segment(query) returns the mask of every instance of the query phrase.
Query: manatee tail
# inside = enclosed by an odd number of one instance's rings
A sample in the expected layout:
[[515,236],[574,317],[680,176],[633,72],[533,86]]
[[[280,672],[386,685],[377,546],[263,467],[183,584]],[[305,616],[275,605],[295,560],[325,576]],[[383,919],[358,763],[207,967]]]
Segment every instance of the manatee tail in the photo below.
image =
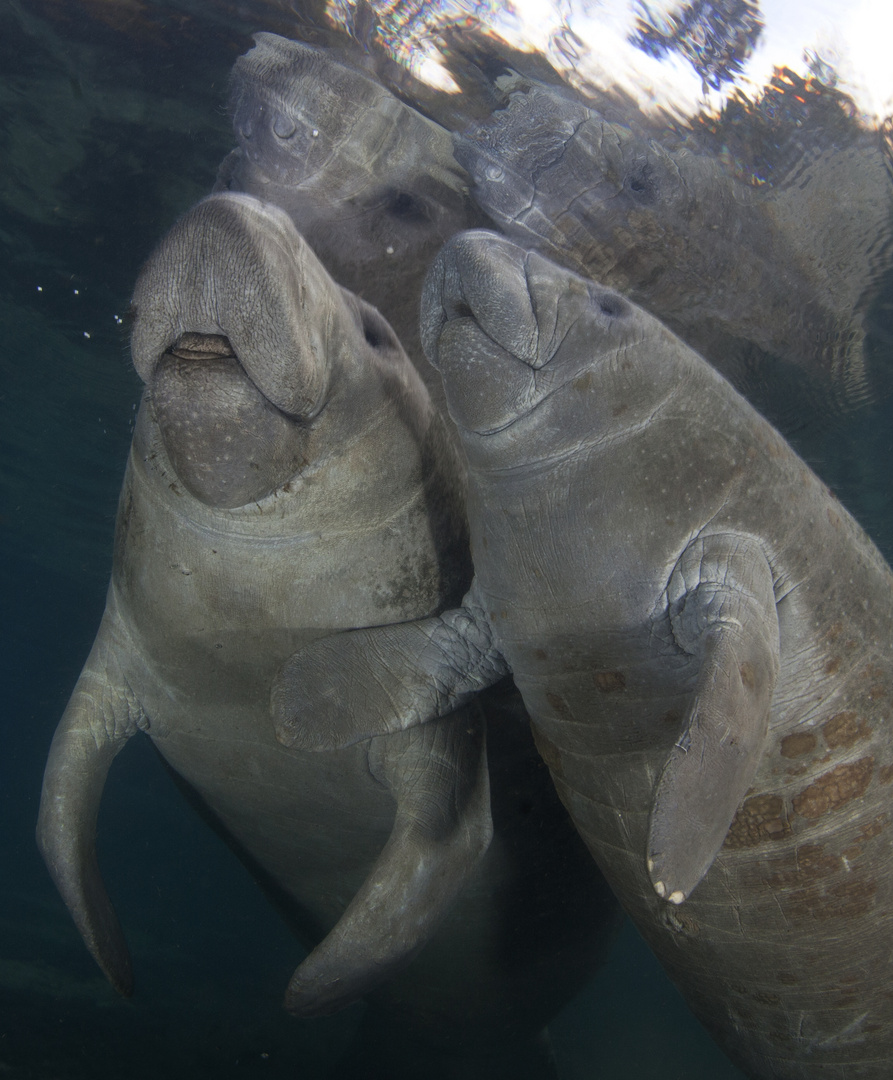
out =
[[303,1017],[329,1014],[355,1001],[406,966],[430,938],[486,851],[492,835],[486,755],[482,722],[469,710],[462,710],[445,719],[372,740],[369,757],[371,771],[393,794],[398,805],[392,833],[369,875],[333,930],[297,969],[286,992],[285,1006],[290,1012]]
[[137,730],[142,713],[120,670],[115,616],[107,609],[88,659],[53,738],[44,777],[37,828],[37,842],[52,877],[94,959],[119,994],[131,996],[133,988],[132,966],[123,933],[100,875],[95,850],[96,821],[105,781],[112,760]]

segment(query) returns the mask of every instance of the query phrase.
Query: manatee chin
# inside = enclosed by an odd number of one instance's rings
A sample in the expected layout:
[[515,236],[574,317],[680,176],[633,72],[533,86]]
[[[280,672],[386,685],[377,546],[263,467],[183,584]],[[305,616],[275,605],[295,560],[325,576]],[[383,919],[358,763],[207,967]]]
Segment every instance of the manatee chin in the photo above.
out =
[[224,336],[187,333],[161,358],[154,371],[150,387],[152,408],[166,452],[178,477],[193,496],[211,507],[234,508],[262,498],[281,486],[304,465],[308,429],[273,405],[250,379]]

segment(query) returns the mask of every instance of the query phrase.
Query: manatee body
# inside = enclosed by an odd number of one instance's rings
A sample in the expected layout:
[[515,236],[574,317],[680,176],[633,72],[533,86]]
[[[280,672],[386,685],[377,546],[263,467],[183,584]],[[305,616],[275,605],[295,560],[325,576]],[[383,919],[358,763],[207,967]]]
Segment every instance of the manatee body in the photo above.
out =
[[726,375],[744,381],[753,346],[774,358],[805,368],[814,380],[824,380],[842,401],[864,389],[863,315],[875,287],[879,267],[890,263],[885,253],[893,219],[893,188],[878,138],[866,133],[838,149],[808,147],[788,174],[760,187],[740,179],[718,154],[702,153],[681,143],[671,149],[624,124],[609,121],[578,98],[556,88],[533,85],[510,94],[508,106],[456,136],[456,158],[473,177],[473,197],[508,238],[623,293],[655,314]]
[[[508,705],[505,728],[492,739],[499,761],[490,792],[479,710],[461,710],[439,725],[318,756],[285,749],[274,739],[268,689],[279,666],[301,645],[339,628],[384,624],[435,613],[460,597],[470,577],[460,475],[422,382],[379,313],[334,284],[284,213],[246,196],[221,195],[205,200],[177,224],[148,262],[136,287],[132,353],[145,386],[120,501],[112,579],[97,639],[53,740],[44,783],[37,837],[49,867],[92,953],[117,989],[129,994],[132,981],[128,951],[95,862],[95,824],[105,776],[114,756],[138,729],[146,732],[171,768],[196,792],[252,868],[270,883],[311,952],[290,983],[286,1005],[301,1016],[329,1012],[397,977],[373,995],[366,1025],[393,1060],[384,1072],[400,1076],[399,1047],[406,1043],[509,1058],[513,1039],[523,1046],[526,1076],[551,1076],[539,1029],[596,967],[617,927],[615,904],[553,792]],[[565,891],[583,898],[566,918]],[[495,932],[504,935],[505,957],[491,946]],[[492,800],[498,832],[490,848]]]
[[307,710],[331,690],[335,664],[366,663],[370,677],[400,681],[403,725],[444,713],[509,667],[534,723],[536,741],[570,814],[622,903],[702,1021],[748,1075],[765,1080],[882,1080],[893,1057],[893,998],[889,992],[893,938],[893,834],[889,806],[893,768],[891,729],[893,575],[870,540],[779,435],[712,368],[654,318],[618,295],[489,233],[473,232],[451,240],[430,271],[423,310],[423,335],[429,356],[440,371],[468,460],[474,583],[461,608],[380,634],[373,663],[360,631],[319,640],[290,661],[277,681],[277,728],[288,746],[331,746],[394,727],[394,699],[298,730],[291,710]]

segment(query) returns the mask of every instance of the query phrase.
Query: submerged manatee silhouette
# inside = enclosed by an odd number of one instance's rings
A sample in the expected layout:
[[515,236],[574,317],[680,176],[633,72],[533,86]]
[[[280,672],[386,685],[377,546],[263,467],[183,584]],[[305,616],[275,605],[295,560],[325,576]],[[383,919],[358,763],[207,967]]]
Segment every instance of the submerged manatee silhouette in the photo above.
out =
[[[401,1041],[510,1058],[513,1039],[536,1076],[551,1075],[538,1039],[541,1027],[597,966],[616,930],[616,906],[549,786],[545,770],[532,777],[524,728],[510,717],[491,741],[500,759],[491,785],[496,834],[491,845],[490,789],[479,713],[462,709],[440,725],[321,756],[285,750],[275,739],[269,713],[269,686],[278,668],[297,647],[335,629],[415,619],[456,602],[470,579],[462,483],[439,416],[388,325],[373,309],[334,284],[284,213],[247,196],[218,195],[201,202],[176,225],[144,267],[135,291],[134,362],[146,385],[120,501],[111,586],[97,639],[52,743],[37,826],[41,850],[87,944],[114,986],[128,994],[133,984],[127,948],[95,862],[95,824],[105,778],[115,754],[140,729],[206,805],[243,856],[272,882],[311,952],[290,983],[286,1005],[301,1016],[328,1012],[378,987],[426,949],[373,998],[366,1025],[394,1058]],[[490,948],[494,923],[507,944],[505,957]]]
[[[893,682],[893,575],[869,539],[778,434],[710,366],[647,313],[621,297],[489,232],[455,237],[438,257],[426,284],[422,329],[428,355],[441,373],[469,464],[469,512],[476,577],[462,607],[431,619],[370,633],[363,630],[320,639],[288,661],[274,688],[277,729],[285,745],[324,748],[380,732],[442,714],[510,668],[533,720],[536,739],[564,803],[618,896],[701,1020],[750,1076],[782,1080],[883,1079],[893,1056],[893,1003],[889,989],[893,925],[893,831],[889,805],[893,768],[890,705]],[[348,666],[366,685],[399,686],[401,694],[336,713],[324,706]],[[296,725],[293,717],[312,713],[313,725]]]
[[[503,108],[453,134],[412,109],[344,57],[269,34],[258,34],[255,48],[237,60],[233,73],[232,109],[239,149],[222,165],[219,186],[248,192],[286,209],[335,278],[381,308],[414,360],[417,353],[416,315],[421,279],[440,242],[463,228],[493,225],[511,239],[625,294],[662,320],[747,393],[765,397],[764,382],[779,360],[809,374],[809,387],[823,404],[852,405],[866,390],[863,318],[882,270],[890,266],[889,242],[893,225],[893,187],[877,133],[852,130],[839,146],[810,146],[805,132],[803,147],[769,185],[748,184],[722,159],[677,136],[665,145],[646,133],[655,127],[633,105],[614,105],[612,123],[572,89],[543,85],[503,68]],[[442,392],[422,370],[436,399]]]
[[669,148],[621,123],[610,122],[579,99],[557,88],[533,85],[512,93],[506,107],[456,137],[456,157],[473,178],[472,196],[508,238],[623,293],[658,317],[729,377],[740,378],[748,344],[808,371],[814,380],[824,380],[842,401],[857,395],[864,383],[863,315],[876,283],[879,265],[890,265],[887,249],[893,223],[893,187],[877,135],[866,132],[839,148],[801,150],[788,174],[760,187],[742,181],[719,157],[691,148],[679,139]]

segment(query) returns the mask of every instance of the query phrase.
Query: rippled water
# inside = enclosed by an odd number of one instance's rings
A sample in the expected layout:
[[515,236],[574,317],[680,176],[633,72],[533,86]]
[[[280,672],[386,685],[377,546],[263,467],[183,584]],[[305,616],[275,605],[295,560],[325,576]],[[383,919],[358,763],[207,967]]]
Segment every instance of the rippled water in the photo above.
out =
[[[839,363],[831,346],[777,351],[755,331],[760,315],[733,332],[746,341],[730,375],[780,429],[865,527],[889,559],[893,550],[891,379],[893,352],[893,264],[890,253],[890,85],[885,49],[891,27],[884,6],[776,3],[600,4],[379,3],[359,10],[351,3],[116,3],[33,0],[0,10],[0,303],[3,331],[0,433],[7,705],[2,775],[4,876],[0,898],[0,1073],[43,1080],[103,1076],[325,1076],[358,1023],[359,1007],[324,1021],[297,1023],[280,1013],[281,993],[301,952],[231,855],[189,811],[147,746],[131,746],[113,770],[100,821],[100,858],[131,942],[139,983],[133,1003],[120,1002],[95,969],[39,861],[32,836],[46,746],[92,640],[104,602],[116,501],[141,385],[129,364],[126,309],[139,266],[176,217],[209,192],[234,139],[227,107],[229,70],[260,29],[315,43],[340,42],[345,27],[368,72],[443,126],[476,135],[506,91],[506,67],[522,82],[563,88],[633,137],[717,163],[742,204],[759,197],[798,263],[828,271],[821,287],[858,320],[859,359]],[[694,1020],[634,932],[627,927],[607,966],[551,1027],[562,1077],[722,1079],[738,1076]],[[766,304],[788,285],[760,262]],[[702,325],[682,303],[675,317],[696,336]],[[591,264],[610,270],[603,246]],[[800,192],[814,200],[804,214]]]

